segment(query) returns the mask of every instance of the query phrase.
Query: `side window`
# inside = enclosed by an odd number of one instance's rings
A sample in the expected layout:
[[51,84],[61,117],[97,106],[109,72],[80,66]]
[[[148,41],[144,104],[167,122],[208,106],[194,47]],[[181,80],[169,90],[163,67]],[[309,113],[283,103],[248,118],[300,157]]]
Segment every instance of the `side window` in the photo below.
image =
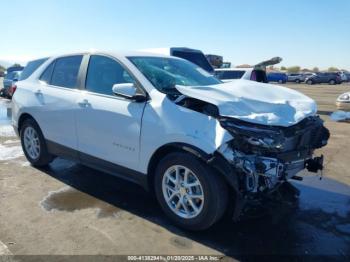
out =
[[97,93],[109,95],[113,95],[112,88],[114,84],[127,83],[133,83],[134,81],[128,72],[116,61],[110,58],[104,56],[94,55],[90,57],[86,80],[86,90]]
[[55,62],[52,62],[45,70],[42,74],[40,78],[40,80],[46,83],[47,84],[49,84],[51,79],[52,74]]
[[78,73],[79,73],[80,66],[82,59],[83,56],[79,55],[78,56],[74,56],[59,58],[56,60],[50,83],[52,85],[64,87],[69,88],[76,88],[77,86]]

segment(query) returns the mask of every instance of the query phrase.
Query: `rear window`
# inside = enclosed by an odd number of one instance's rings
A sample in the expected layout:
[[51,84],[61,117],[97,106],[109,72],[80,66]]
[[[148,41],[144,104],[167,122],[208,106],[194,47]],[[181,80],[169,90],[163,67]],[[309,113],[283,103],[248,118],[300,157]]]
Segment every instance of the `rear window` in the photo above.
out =
[[55,64],[51,78],[50,84],[56,86],[64,87],[69,88],[76,88],[77,86],[78,73],[79,73],[80,66],[82,59],[83,56],[79,55],[78,56],[74,56],[59,58],[56,60]]
[[241,70],[237,71],[216,71],[215,74],[216,77],[222,80],[229,79],[240,79],[244,75],[245,71]]
[[177,57],[185,59],[199,66],[204,69],[208,72],[212,73],[213,72],[213,68],[212,67],[203,53],[197,52],[183,51],[177,50],[173,50],[172,53],[172,55]]
[[28,78],[33,72],[45,62],[49,59],[48,58],[44,58],[42,59],[41,59],[29,62],[25,68],[23,70],[20,77],[20,80],[24,80]]

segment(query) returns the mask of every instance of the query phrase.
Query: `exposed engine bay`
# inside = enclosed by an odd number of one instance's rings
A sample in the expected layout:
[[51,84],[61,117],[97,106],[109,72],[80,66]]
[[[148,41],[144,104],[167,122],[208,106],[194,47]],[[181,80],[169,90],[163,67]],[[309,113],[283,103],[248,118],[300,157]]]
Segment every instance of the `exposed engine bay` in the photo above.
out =
[[217,151],[220,154],[228,161],[235,171],[239,179],[239,191],[244,195],[255,195],[273,190],[279,185],[290,179],[302,180],[302,177],[296,176],[299,172],[306,169],[311,172],[317,172],[323,169],[323,156],[317,157],[313,156],[314,150],[325,146],[330,136],[328,129],[324,127],[323,122],[317,115],[307,117],[298,123],[289,127],[265,125],[248,122],[233,118],[220,116],[218,108],[216,106],[200,100],[181,95],[172,98],[174,102],[179,105],[207,115],[215,118],[220,122],[221,126],[225,129],[232,135],[233,139],[219,147]]

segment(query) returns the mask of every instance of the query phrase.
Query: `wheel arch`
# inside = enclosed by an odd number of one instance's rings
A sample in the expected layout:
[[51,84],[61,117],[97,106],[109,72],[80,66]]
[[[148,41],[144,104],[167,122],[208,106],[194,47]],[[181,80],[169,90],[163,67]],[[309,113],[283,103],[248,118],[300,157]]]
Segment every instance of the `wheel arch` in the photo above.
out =
[[25,120],[29,119],[33,119],[37,124],[37,122],[33,116],[28,113],[22,113],[19,118],[18,121],[18,125],[17,130],[19,135],[20,133],[20,131]]
[[149,162],[147,170],[148,184],[148,188],[150,191],[154,191],[154,181],[155,171],[160,160],[170,153],[179,152],[184,152],[189,153],[194,155],[198,158],[206,162],[210,159],[210,155],[206,153],[202,150],[194,146],[184,143],[171,143],[164,145],[157,149],[153,154]]
[[189,153],[195,156],[202,161],[207,164],[214,169],[215,169],[228,185],[234,192],[239,194],[237,177],[234,173],[234,171],[231,166],[225,158],[216,152],[209,154],[198,148],[192,145],[187,144],[183,143],[169,143],[157,149],[152,156],[148,166],[147,173],[148,181],[148,187],[149,191],[154,192],[154,181],[155,171],[160,160],[168,154],[175,152],[182,152]]

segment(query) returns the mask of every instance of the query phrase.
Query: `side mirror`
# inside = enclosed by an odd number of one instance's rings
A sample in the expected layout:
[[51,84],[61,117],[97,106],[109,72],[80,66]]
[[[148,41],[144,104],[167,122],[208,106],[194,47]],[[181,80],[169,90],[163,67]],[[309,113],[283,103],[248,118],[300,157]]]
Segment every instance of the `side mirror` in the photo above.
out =
[[113,85],[112,90],[113,93],[117,96],[118,96],[135,101],[136,102],[142,102],[146,101],[147,97],[143,94],[141,94],[137,93],[137,89],[133,83],[120,83],[122,84],[117,84]]

